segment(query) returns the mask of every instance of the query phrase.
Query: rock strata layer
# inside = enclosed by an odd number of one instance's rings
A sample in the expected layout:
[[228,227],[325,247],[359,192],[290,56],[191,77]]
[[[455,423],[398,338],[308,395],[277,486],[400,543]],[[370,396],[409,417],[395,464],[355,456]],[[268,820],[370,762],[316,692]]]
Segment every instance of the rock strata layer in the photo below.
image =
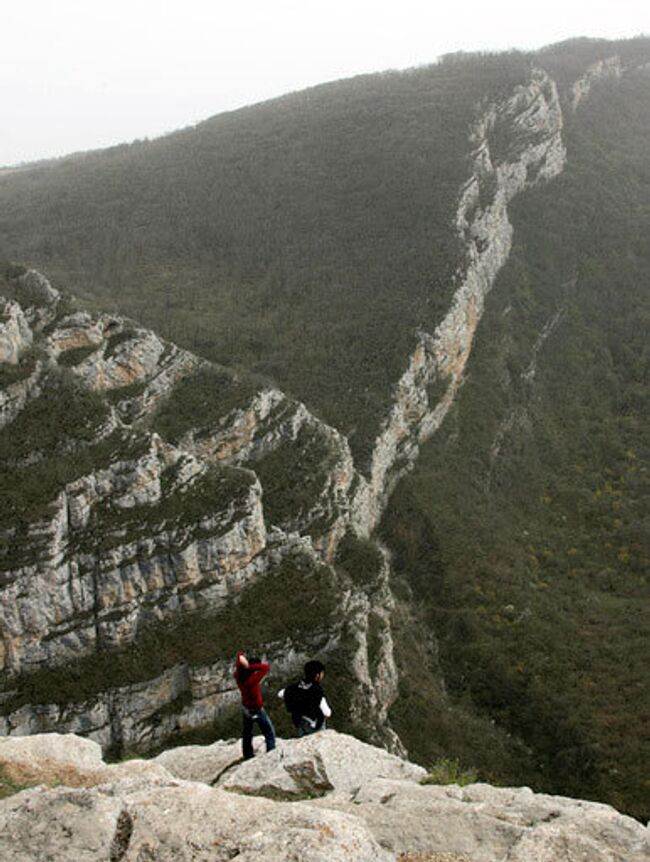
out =
[[[285,633],[266,637],[259,646],[288,677],[312,651],[342,655],[353,671],[346,718],[370,739],[404,751],[388,720],[398,689],[391,623],[394,602],[390,587],[390,560],[373,535],[396,481],[415,465],[421,445],[439,428],[459,391],[488,293],[511,250],[512,231],[507,208],[516,195],[561,173],[565,163],[562,103],[554,80],[533,66],[527,80],[492,103],[480,103],[468,136],[468,173],[451,216],[463,249],[449,307],[433,332],[420,332],[374,445],[368,476],[356,467],[347,438],[273,386],[254,383],[176,347],[127,319],[82,311],[33,270],[19,277],[0,307],[0,429],[4,445],[0,468],[8,477],[8,499],[0,523],[0,733],[10,735],[58,729],[87,734],[107,748],[142,752],[158,747],[174,735],[206,727],[233,707],[238,697],[227,668],[234,646],[221,631],[238,627],[238,612],[256,588],[272,590],[275,576],[302,567],[304,584],[315,585],[325,569],[327,586],[313,601],[336,599],[309,636],[296,634],[302,614],[294,611],[281,619]],[[214,650],[160,662],[164,649],[146,646],[146,635],[199,617],[215,625]],[[586,70],[567,101],[574,110],[597,80],[621,74],[620,62],[614,57]],[[47,673],[69,668],[80,678],[97,680],[79,692],[47,686]],[[346,547],[374,551],[374,569],[361,577],[354,552],[345,560]],[[101,665],[103,655],[137,656],[129,673]],[[55,404],[68,397],[69,413],[54,414]]]

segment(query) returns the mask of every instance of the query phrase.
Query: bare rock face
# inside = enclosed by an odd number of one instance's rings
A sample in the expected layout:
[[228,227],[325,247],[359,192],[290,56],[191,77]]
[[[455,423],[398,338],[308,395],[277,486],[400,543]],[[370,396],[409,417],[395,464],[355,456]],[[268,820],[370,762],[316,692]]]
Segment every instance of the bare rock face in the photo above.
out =
[[650,832],[633,819],[620,814],[610,806],[563,797],[535,794],[528,788],[497,788],[482,783],[468,786],[425,786],[379,779],[368,781],[354,797],[352,808],[366,821],[381,844],[397,853],[408,852],[425,854],[452,853],[472,862],[566,862],[571,859],[591,862],[646,862],[650,857]]
[[[148,661],[152,647],[142,647],[148,669],[115,675],[107,665],[89,675],[97,681],[81,696],[48,684],[48,673],[71,666],[86,678],[89,661],[95,669],[105,651],[136,651],[144,632],[159,631],[191,616],[216,617],[239,604],[242,596],[298,555],[304,568],[314,571],[332,563],[350,522],[350,490],[366,481],[356,472],[347,440],[293,399],[272,388],[239,380],[234,374],[183,351],[125,318],[79,310],[72,298],[59,295],[39,273],[31,271],[13,282],[0,325],[0,363],[5,371],[0,392],[0,428],[5,444],[0,469],[9,475],[11,505],[0,522],[0,734],[11,735],[59,730],[86,734],[106,748],[145,752],[175,735],[209,725],[237,700],[230,666],[233,646],[189,660]],[[401,745],[388,726],[387,713],[397,688],[390,632],[391,597],[383,569],[371,589],[359,588],[330,569],[331,594],[339,605],[337,613],[330,610],[327,629],[295,642],[284,634],[296,628],[291,618],[275,644],[262,644],[272,662],[293,676],[314,649],[336,650],[345,638],[359,680],[352,719],[363,721],[365,714],[377,716],[371,738]],[[366,634],[372,614],[382,645],[381,657],[371,662]],[[39,677],[29,701],[22,694],[24,677]],[[50,416],[59,392],[70,410]],[[62,430],[44,436],[43,422]]]
[[33,862],[51,859],[60,862],[98,862],[104,860],[131,862],[220,862],[236,858],[245,862],[280,862],[302,859],[314,862],[388,862],[394,857],[378,845],[363,822],[343,813],[240,797],[199,784],[172,780],[133,779],[91,789],[37,789],[24,792],[0,804],[0,857],[15,862]]
[[71,787],[91,787],[105,782],[145,776],[154,779],[169,778],[169,774],[161,765],[154,762],[134,759],[113,765],[104,764],[100,746],[91,740],[71,734],[55,734],[38,734],[28,737],[15,737],[0,739],[0,773],[18,786],[41,784],[50,786],[59,784]]
[[[215,784],[226,771],[242,760],[242,749],[240,740],[219,740],[212,744],[205,746],[196,745],[192,746],[182,746],[166,750],[156,757],[153,762],[159,764],[175,777],[185,780],[199,782],[210,785]],[[254,740],[255,748],[259,754],[261,743],[261,739],[257,736]]]
[[82,770],[95,770],[103,767],[101,747],[91,740],[82,738],[72,734],[37,734],[29,737],[8,737],[0,738],[0,762],[4,765],[10,762],[21,763],[28,761],[34,763],[45,761],[62,765],[73,766]]
[[272,798],[294,798],[323,796],[331,791],[354,792],[367,781],[369,776],[381,776],[398,780],[417,781],[427,773],[423,768],[334,730],[326,730],[297,740],[279,741],[277,749],[266,756],[254,758],[229,771],[221,783],[224,788],[246,794],[266,796]]
[[[605,805],[534,793],[527,788],[495,788],[485,784],[437,786],[418,784],[424,770],[342,734],[326,731],[301,740],[283,741],[277,752],[259,753],[254,760],[228,769],[239,743],[235,741],[181,748],[164,753],[153,761],[130,761],[114,765],[103,764],[97,745],[74,736],[44,735],[0,743],[0,775],[21,776],[26,783],[57,784],[23,790],[0,802],[0,858],[9,862],[107,862],[179,862],[219,862],[236,858],[253,862],[407,862],[646,862],[650,857],[650,833],[640,824]],[[258,798],[271,790],[284,799],[303,799],[291,802]],[[197,781],[179,778],[182,774],[196,776]],[[206,786],[220,776],[217,787]]]
[[598,81],[609,77],[620,78],[623,72],[620,58],[616,55],[597,62],[593,64],[586,70],[585,74],[574,83],[571,89],[570,100],[571,110],[575,111],[583,100],[588,96],[593,84]]
[[13,365],[17,364],[21,352],[31,346],[32,334],[21,308],[16,302],[5,302],[0,311],[0,362],[8,363]]

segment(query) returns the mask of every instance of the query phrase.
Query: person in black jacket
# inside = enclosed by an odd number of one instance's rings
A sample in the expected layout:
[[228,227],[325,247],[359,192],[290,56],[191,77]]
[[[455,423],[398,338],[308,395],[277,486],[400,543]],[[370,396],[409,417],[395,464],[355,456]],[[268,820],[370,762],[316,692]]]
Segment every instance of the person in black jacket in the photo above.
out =
[[326,727],[326,719],[330,717],[332,713],[321,685],[325,672],[325,667],[320,661],[312,660],[305,663],[303,679],[286,687],[277,694],[284,702],[287,709],[290,713],[299,736],[311,734]]

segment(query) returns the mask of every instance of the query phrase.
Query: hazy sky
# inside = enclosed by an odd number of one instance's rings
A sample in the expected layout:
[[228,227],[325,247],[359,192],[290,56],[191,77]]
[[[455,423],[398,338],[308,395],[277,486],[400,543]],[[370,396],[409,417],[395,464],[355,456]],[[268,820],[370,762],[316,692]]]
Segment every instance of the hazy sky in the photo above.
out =
[[0,166],[162,134],[226,110],[315,84],[364,72],[431,63],[442,53],[459,50],[531,48],[579,35],[616,38],[650,32],[650,0],[549,0],[529,4],[516,0],[446,0],[245,0],[12,0],[4,0],[0,24]]

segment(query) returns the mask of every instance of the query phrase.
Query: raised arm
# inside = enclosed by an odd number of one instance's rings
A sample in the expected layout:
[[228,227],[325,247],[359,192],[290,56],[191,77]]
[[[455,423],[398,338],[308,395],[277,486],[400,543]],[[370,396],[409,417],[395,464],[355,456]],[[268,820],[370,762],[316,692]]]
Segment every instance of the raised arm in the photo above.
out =
[[271,666],[267,663],[261,662],[255,663],[248,663],[249,675],[248,680],[251,685],[262,680],[265,675],[269,672]]

